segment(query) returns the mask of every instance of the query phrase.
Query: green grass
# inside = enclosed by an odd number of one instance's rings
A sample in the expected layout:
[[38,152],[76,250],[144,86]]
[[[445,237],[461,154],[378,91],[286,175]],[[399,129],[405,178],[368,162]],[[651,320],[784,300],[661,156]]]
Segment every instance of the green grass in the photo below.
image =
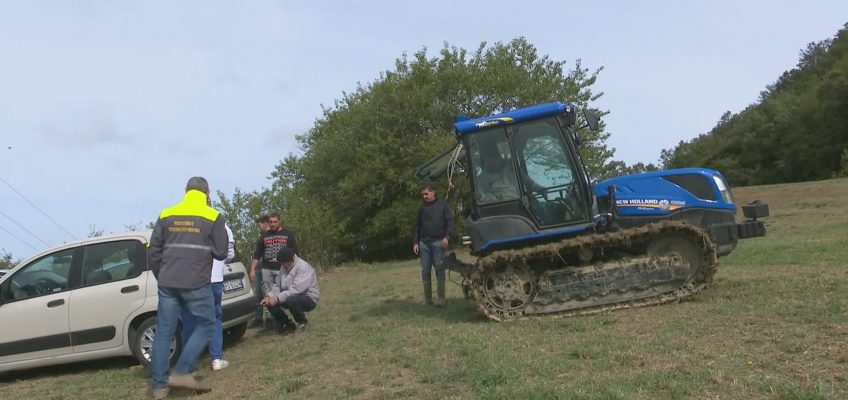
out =
[[[462,295],[457,285],[448,284],[448,306],[442,310],[421,305],[418,265],[414,259],[363,267],[341,267],[321,275],[322,300],[311,316],[310,332],[306,335],[280,337],[249,330],[245,339],[225,351],[231,367],[213,374],[206,359],[200,365],[215,391],[206,398],[277,399],[737,399],[848,399],[848,286],[845,263],[848,258],[848,210],[841,204],[848,195],[848,179],[819,182],[736,189],[739,203],[758,198],[770,201],[769,236],[740,242],[733,254],[721,259],[715,282],[697,297],[683,302],[575,318],[543,317],[505,323],[489,323]],[[17,372],[2,377],[3,397],[40,399],[81,398],[143,398],[149,381],[149,371],[131,366],[131,361],[119,359]]]

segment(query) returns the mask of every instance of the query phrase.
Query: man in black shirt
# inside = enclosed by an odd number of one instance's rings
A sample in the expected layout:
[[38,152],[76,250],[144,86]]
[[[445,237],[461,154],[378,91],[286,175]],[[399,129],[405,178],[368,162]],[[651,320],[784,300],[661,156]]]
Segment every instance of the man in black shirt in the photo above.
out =
[[418,211],[413,238],[413,252],[420,257],[425,305],[433,304],[432,299],[431,268],[435,268],[437,281],[437,299],[436,306],[441,307],[445,305],[445,273],[442,262],[454,224],[454,216],[447,202],[436,198],[435,186],[430,182],[422,186],[421,193],[423,201]]
[[280,226],[280,215],[277,213],[272,213],[269,217],[269,229],[261,235],[252,259],[250,269],[250,276],[251,280],[255,280],[257,266],[261,263],[261,286],[262,297],[271,292],[272,287],[280,272],[281,264],[277,259],[277,255],[280,249],[287,247],[291,249],[298,255],[299,251],[295,238],[292,232]]

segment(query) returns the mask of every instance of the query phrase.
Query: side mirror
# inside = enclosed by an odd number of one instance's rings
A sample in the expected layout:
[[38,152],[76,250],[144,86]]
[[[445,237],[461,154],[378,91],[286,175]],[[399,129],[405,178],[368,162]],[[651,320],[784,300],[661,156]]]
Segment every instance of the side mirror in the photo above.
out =
[[598,131],[599,127],[600,114],[597,110],[593,109],[583,109],[583,115],[587,125],[592,131]]

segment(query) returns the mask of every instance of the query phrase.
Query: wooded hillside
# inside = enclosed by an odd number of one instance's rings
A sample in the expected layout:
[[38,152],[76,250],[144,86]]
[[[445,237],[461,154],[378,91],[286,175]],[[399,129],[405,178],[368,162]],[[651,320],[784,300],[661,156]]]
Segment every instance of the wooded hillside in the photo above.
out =
[[662,160],[664,168],[699,166],[721,170],[735,186],[818,180],[846,174],[848,170],[848,23],[833,38],[810,44],[803,50],[796,68],[786,72],[762,92],[757,102],[738,113],[726,112],[712,130],[690,141],[680,142],[676,147],[663,151]]

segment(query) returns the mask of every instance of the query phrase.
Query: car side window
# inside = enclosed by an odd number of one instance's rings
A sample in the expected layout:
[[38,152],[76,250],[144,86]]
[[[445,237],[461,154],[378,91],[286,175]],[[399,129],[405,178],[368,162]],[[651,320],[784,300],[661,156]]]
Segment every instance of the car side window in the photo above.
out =
[[93,244],[85,247],[82,272],[82,286],[89,286],[138,277],[147,267],[146,249],[142,243],[136,240],[121,241]]
[[40,258],[19,270],[15,272],[13,276],[9,278],[8,293],[4,293],[4,298],[14,301],[60,292],[67,290],[73,255],[75,249],[66,249]]

